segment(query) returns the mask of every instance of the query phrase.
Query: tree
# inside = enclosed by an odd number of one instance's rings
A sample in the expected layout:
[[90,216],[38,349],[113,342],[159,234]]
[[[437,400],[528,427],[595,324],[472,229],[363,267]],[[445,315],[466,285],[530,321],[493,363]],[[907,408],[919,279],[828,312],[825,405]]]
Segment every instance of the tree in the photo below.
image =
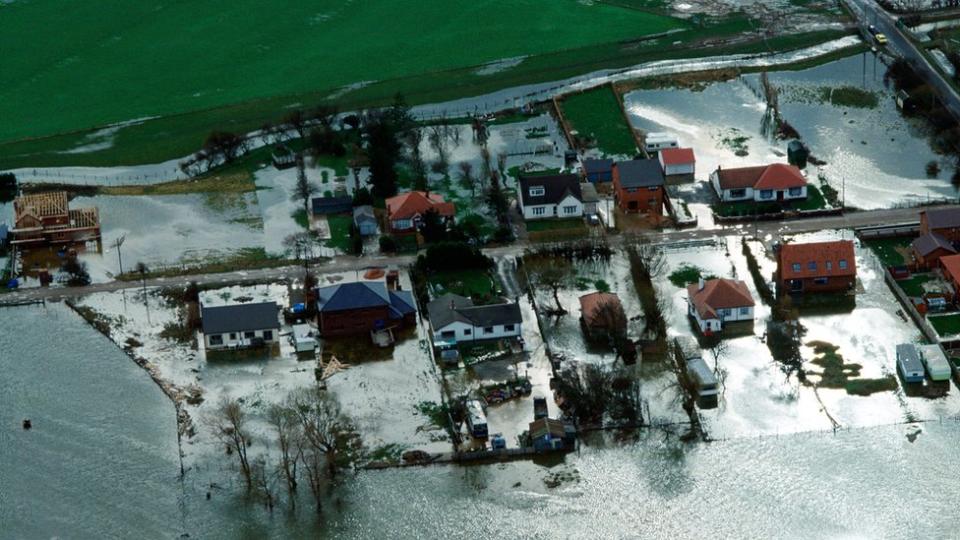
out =
[[419,229],[426,243],[432,243],[441,242],[447,239],[447,228],[445,220],[435,209],[432,208],[423,214]]
[[437,159],[432,166],[432,171],[445,176],[449,174],[449,157],[446,140],[447,136],[447,125],[438,123],[430,126],[429,130],[428,139],[431,146],[437,154]]
[[280,452],[279,463],[279,470],[285,481],[291,500],[296,500],[293,495],[297,488],[298,466],[302,456],[303,438],[303,432],[296,411],[290,402],[282,404],[275,404],[270,406],[267,411],[267,419],[275,432]]
[[237,157],[247,151],[248,146],[246,138],[240,135],[225,131],[214,131],[206,139],[203,146],[207,161],[209,162],[208,169],[213,165],[231,163]]
[[326,479],[336,476],[336,462],[339,449],[339,433],[343,428],[344,422],[337,402],[329,397],[318,385],[295,392],[292,396],[292,409],[296,416],[303,434],[303,443],[301,460],[311,492],[315,499],[317,513],[322,512],[322,488]]
[[396,169],[401,149],[397,136],[396,127],[389,121],[389,116],[383,113],[369,113],[365,122],[365,129],[368,141],[368,152],[370,172],[370,182],[372,186],[372,192],[375,197],[387,198],[396,194],[398,177]]
[[464,188],[469,189],[471,193],[471,197],[475,196],[476,180],[473,174],[473,168],[472,163],[465,161],[459,163],[458,167],[459,171],[458,176],[459,181]]
[[559,290],[569,284],[575,274],[574,269],[570,261],[564,258],[537,255],[525,257],[523,266],[525,270],[528,283],[531,288],[537,288],[551,291],[556,304],[555,314],[562,315],[567,313],[559,298]]
[[12,201],[16,196],[18,186],[16,176],[12,173],[0,173],[0,202]]
[[309,217],[310,211],[310,200],[318,191],[317,186],[309,181],[306,176],[304,160],[302,155],[298,154],[296,159],[297,175],[297,181],[291,198],[295,201],[302,201],[305,214]]
[[313,259],[313,248],[315,244],[313,236],[309,232],[305,232],[296,233],[289,235],[283,240],[283,245],[287,253],[293,255],[295,260],[302,261],[306,264],[309,260]]
[[405,141],[409,149],[410,155],[408,161],[413,177],[414,190],[425,191],[428,189],[427,174],[427,169],[420,148],[423,138],[423,129],[415,128],[409,130],[405,137]]
[[487,203],[490,208],[495,214],[500,225],[505,227],[509,222],[509,202],[502,189],[500,179],[500,175],[497,171],[493,171],[491,175],[489,187],[487,194]]
[[246,484],[248,491],[253,488],[253,479],[251,463],[248,458],[248,448],[251,437],[247,427],[248,418],[246,412],[238,400],[224,397],[208,421],[215,437],[225,445],[228,454],[236,454],[241,474]]
[[605,336],[610,346],[619,354],[623,352],[627,339],[626,333],[627,319],[624,309],[619,301],[606,300],[599,303],[592,315],[591,319],[594,327],[603,328]]
[[306,132],[308,119],[301,110],[294,110],[289,113],[282,119],[281,124],[286,130],[291,130],[295,131],[300,139],[306,139]]
[[[267,465],[266,458],[262,456],[258,456],[251,465],[252,488],[254,493],[263,501],[265,507],[272,513],[274,508],[276,499],[275,490],[276,476]],[[292,496],[291,501],[296,500]]]
[[76,256],[68,256],[60,269],[67,274],[67,286],[85,286],[91,284],[91,279],[85,262],[79,261]]

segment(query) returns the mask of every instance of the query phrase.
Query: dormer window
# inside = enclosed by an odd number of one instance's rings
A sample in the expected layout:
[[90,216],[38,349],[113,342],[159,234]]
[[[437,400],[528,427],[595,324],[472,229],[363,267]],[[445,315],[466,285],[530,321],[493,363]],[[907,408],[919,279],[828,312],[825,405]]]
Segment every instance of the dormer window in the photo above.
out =
[[529,190],[529,195],[532,197],[536,197],[543,196],[545,195],[545,191],[544,187],[540,186],[536,186],[538,187],[530,187]]

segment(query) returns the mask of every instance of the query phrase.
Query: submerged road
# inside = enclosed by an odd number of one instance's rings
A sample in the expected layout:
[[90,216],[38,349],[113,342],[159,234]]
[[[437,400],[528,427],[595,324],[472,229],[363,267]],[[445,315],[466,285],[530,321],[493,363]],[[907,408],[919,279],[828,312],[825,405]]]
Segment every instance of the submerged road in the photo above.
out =
[[[663,245],[695,241],[735,235],[777,236],[836,229],[845,229],[913,222],[918,221],[918,208],[902,208],[865,211],[816,218],[761,222],[709,229],[697,229],[614,235],[607,237],[610,244],[614,248],[630,243],[644,243]],[[146,279],[146,287],[184,287],[192,281],[201,285],[224,285],[238,283],[252,283],[300,279],[304,271],[302,266],[281,267],[218,273]],[[6,306],[45,301],[56,301],[88,294],[138,288],[143,285],[138,281],[112,281],[80,287],[52,287],[24,289],[9,293],[0,293],[0,306]],[[360,271],[370,267],[405,266],[414,262],[415,255],[395,256],[338,256],[324,263],[311,265],[310,269],[317,274]],[[484,253],[494,258],[519,256],[532,245],[523,241],[509,246],[485,249]]]

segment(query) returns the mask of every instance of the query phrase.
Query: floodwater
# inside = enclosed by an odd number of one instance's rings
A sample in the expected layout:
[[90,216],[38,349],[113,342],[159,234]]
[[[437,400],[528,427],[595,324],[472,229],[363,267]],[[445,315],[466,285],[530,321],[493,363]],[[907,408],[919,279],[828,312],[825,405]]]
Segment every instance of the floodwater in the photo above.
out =
[[[947,160],[931,149],[926,129],[920,120],[904,118],[896,108],[892,89],[885,88],[883,78],[887,67],[871,53],[867,52],[801,71],[774,71],[769,73],[769,80],[780,89],[780,105],[783,118],[796,128],[814,156],[826,162],[823,167],[807,166],[808,179],[815,183],[820,172],[838,192],[845,192],[846,205],[867,209],[886,207],[933,197],[956,196],[949,180],[950,171],[941,172],[938,178],[928,178],[924,168],[929,161],[938,161],[947,171]],[[786,141],[771,142],[761,134],[761,124],[765,109],[757,74],[748,74],[734,80],[709,84],[699,90],[671,89],[634,91],[625,95],[625,104],[634,127],[649,131],[667,131],[677,135],[681,145],[694,148],[697,159],[697,179],[704,179],[719,166],[730,167],[786,162]],[[821,99],[822,88],[851,86],[876,94],[879,104],[874,108],[855,108],[836,106]],[[746,136],[747,156],[737,156],[730,144],[722,141]]]
[[[142,371],[114,346],[62,306],[11,309],[0,343],[6,353],[0,360],[4,372],[0,472],[5,486],[0,495],[0,518],[9,537],[117,537],[169,538],[183,534],[205,538],[312,536],[350,538],[458,538],[519,529],[531,537],[615,537],[624,535],[698,537],[706,530],[719,537],[951,537],[959,486],[946,465],[952,460],[960,426],[954,421],[763,438],[742,438],[687,447],[654,430],[640,435],[635,441],[615,444],[595,439],[553,467],[527,462],[467,467],[444,466],[348,473],[319,523],[304,504],[293,514],[282,508],[272,516],[234,491],[227,472],[214,465],[191,468],[182,484],[179,480],[172,406]],[[19,426],[23,417],[32,418],[35,428],[27,433]],[[53,334],[72,343],[68,353],[59,341],[44,338]]]

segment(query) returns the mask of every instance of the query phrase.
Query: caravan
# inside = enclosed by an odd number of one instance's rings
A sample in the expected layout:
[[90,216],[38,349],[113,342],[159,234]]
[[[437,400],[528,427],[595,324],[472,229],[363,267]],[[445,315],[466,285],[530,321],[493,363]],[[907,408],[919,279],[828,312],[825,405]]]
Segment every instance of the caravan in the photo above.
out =
[[466,421],[472,437],[482,439],[487,438],[489,433],[487,424],[487,420],[480,400],[468,400],[465,405]]

